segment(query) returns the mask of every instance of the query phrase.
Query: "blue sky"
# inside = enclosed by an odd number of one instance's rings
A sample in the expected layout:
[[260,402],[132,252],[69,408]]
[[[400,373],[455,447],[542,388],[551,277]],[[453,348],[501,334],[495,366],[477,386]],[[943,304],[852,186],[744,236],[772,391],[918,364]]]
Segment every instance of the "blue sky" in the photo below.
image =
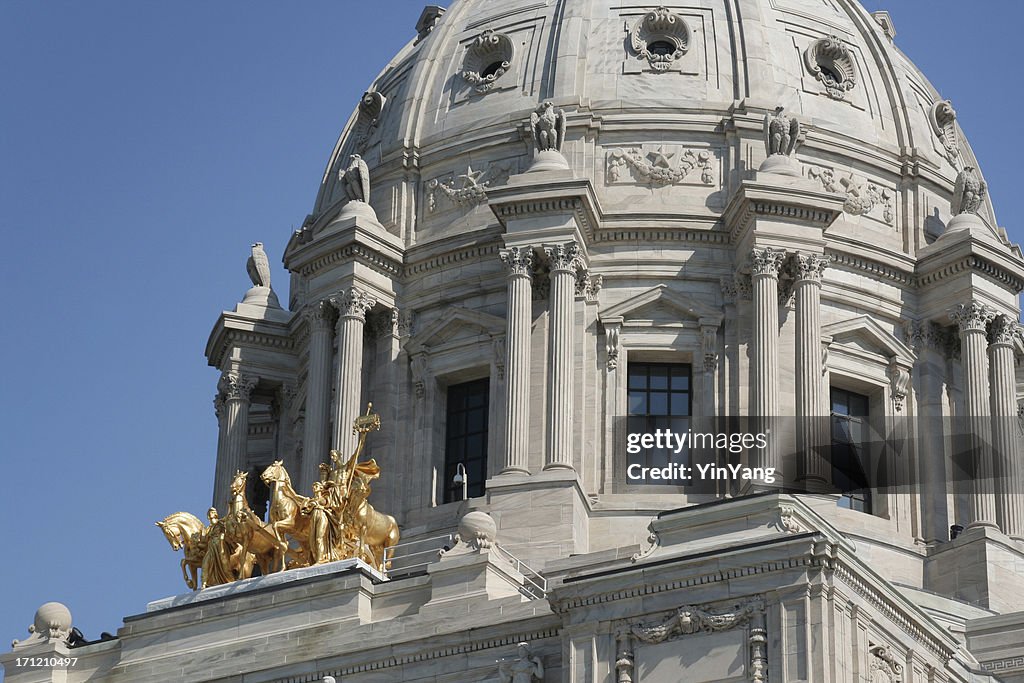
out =
[[[143,612],[148,601],[182,591],[178,560],[152,522],[178,509],[200,514],[209,506],[217,435],[212,403],[217,374],[203,359],[204,342],[221,309],[232,307],[249,286],[244,264],[251,241],[264,241],[282,302],[288,285],[279,260],[289,235],[311,209],[324,164],[350,112],[376,73],[413,33],[423,2],[176,2],[51,2],[0,0],[0,63],[4,64],[0,106],[0,229],[3,239],[0,285],[7,308],[0,343],[5,366],[0,388],[0,458],[4,473],[0,495],[0,648],[25,635],[35,609],[48,599],[67,603],[87,638],[118,630],[123,616]],[[922,0],[890,4],[900,45],[954,104],[987,178],[999,218],[1016,241],[1024,241],[1017,187],[1022,148],[1016,28],[1024,17],[1024,3],[1011,0],[971,3],[971,21],[951,21],[962,14],[962,2]]]

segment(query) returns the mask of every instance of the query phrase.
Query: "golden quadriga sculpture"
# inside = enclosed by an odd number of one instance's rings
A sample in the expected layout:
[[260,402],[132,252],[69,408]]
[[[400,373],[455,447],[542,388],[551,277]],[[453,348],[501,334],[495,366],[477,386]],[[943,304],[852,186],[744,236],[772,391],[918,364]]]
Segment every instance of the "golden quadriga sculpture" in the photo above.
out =
[[300,495],[292,487],[290,478],[281,461],[276,461],[263,471],[261,478],[270,488],[269,522],[259,519],[250,508],[245,495],[248,472],[237,472],[232,481],[227,515],[221,519],[215,507],[208,511],[208,526],[189,512],[175,512],[157,523],[174,550],[184,549],[181,567],[185,583],[194,590],[250,578],[257,564],[262,574],[353,558],[358,558],[383,573],[389,566],[385,551],[399,542],[399,530],[394,517],[376,511],[368,501],[371,491],[370,483],[381,475],[375,460],[359,461],[367,434],[380,428],[380,417],[371,413],[372,403],[366,414],[355,420],[352,431],[360,436],[356,450],[346,462],[338,451],[330,451],[330,464],[320,464],[320,481],[314,483],[311,497]]

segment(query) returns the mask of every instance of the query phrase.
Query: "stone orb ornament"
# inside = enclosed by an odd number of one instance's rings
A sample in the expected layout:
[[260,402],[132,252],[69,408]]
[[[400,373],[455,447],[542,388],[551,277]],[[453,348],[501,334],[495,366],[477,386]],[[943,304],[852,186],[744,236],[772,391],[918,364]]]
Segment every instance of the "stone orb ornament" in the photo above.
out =
[[497,528],[495,520],[487,513],[480,511],[471,511],[465,515],[459,523],[458,532],[459,541],[477,550],[491,547],[495,543]]
[[47,602],[38,608],[35,614],[33,623],[28,629],[30,637],[22,641],[16,640],[12,642],[12,647],[23,647],[53,639],[62,641],[66,640],[72,630],[72,616],[70,610],[60,602]]

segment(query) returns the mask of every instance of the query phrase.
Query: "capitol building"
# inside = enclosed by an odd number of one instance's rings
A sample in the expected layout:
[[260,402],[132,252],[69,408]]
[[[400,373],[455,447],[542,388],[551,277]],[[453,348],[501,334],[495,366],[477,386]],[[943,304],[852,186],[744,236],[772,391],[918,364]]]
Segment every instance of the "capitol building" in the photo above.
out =
[[106,640],[76,642],[70,613],[56,602],[41,606],[30,635],[0,657],[8,683],[393,683],[711,683],[1024,683],[1024,334],[1019,322],[1024,256],[996,221],[980,166],[962,133],[955,108],[895,46],[892,19],[849,0],[699,0],[658,6],[603,0],[455,0],[450,8],[425,8],[406,45],[367,87],[329,156],[313,207],[281,255],[291,281],[272,283],[261,244],[251,249],[252,288],[215,322],[206,357],[221,373],[213,406],[220,425],[213,506],[223,515],[239,499],[270,525],[276,518],[270,469],[287,470],[294,490],[314,501],[348,457],[372,484],[371,505],[393,522],[370,550],[340,559],[321,547],[289,569],[216,569],[203,557],[197,590],[153,602]]

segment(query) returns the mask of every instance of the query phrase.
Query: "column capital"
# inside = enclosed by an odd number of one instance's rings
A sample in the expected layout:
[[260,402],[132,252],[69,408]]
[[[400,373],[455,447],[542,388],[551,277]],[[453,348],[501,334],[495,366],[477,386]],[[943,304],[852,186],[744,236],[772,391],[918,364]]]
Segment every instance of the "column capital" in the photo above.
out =
[[950,319],[957,324],[961,333],[975,331],[986,332],[987,324],[996,316],[995,311],[986,305],[974,300],[958,305],[949,314]]
[[599,274],[591,274],[589,270],[582,268],[577,272],[575,288],[575,296],[582,297],[589,302],[596,302],[599,292],[603,285],[603,276]]
[[749,265],[752,276],[766,276],[777,278],[784,264],[787,257],[787,252],[782,249],[778,249],[770,247],[764,248],[752,248],[749,259]]
[[804,282],[821,283],[824,273],[828,266],[833,260],[833,256],[820,254],[804,254],[797,252],[791,258],[789,262],[789,271],[796,284]]
[[215,416],[219,419],[223,416],[226,403],[226,396],[222,391],[218,391],[213,399],[213,403],[215,412]]
[[327,301],[338,310],[340,319],[353,318],[365,323],[366,313],[378,302],[375,298],[363,290],[357,287],[351,287],[328,297]]
[[313,301],[303,309],[302,315],[310,329],[329,329],[333,322],[333,318],[335,314],[335,310],[328,300]]
[[552,275],[562,272],[567,272],[575,274],[576,270],[580,264],[580,248],[578,243],[574,240],[563,243],[551,245],[546,245],[542,248],[549,260],[550,272]]
[[1020,326],[1018,322],[1006,314],[1001,314],[994,317],[989,328],[989,340],[991,346],[1001,345],[1002,346],[1011,346],[1019,332]]
[[259,380],[258,376],[232,372],[223,372],[218,383],[218,389],[220,393],[224,395],[225,400],[237,400],[248,401]]
[[533,274],[534,258],[533,247],[529,246],[518,247],[516,246],[500,250],[499,255],[501,260],[507,269],[509,277],[522,276],[529,277]]

